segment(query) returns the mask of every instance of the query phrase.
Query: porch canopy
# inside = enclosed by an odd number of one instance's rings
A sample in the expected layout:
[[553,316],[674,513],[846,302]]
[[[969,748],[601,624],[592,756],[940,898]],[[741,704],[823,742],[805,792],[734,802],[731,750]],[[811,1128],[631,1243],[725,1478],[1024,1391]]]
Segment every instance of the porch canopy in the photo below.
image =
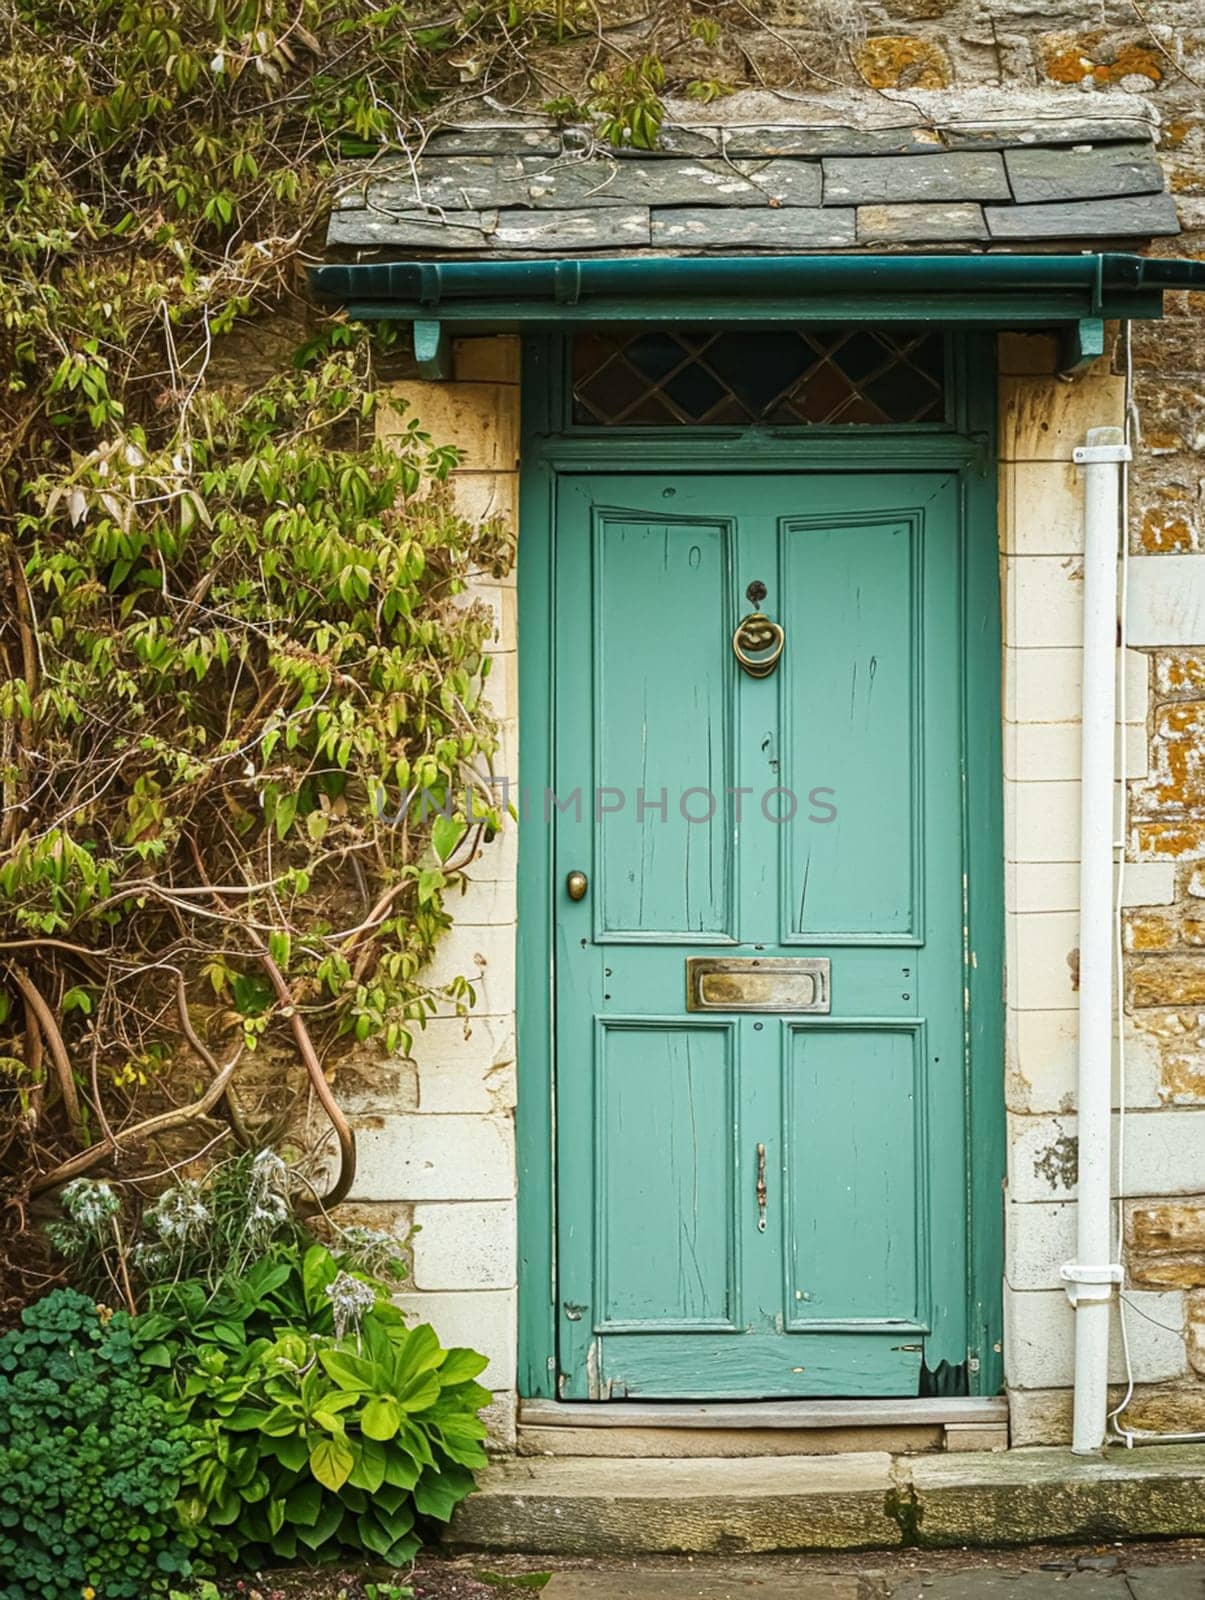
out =
[[712,107],[672,107],[656,152],[618,151],[598,145],[587,131],[523,118],[441,130],[416,152],[345,163],[327,238],[327,264],[311,269],[311,288],[321,301],[344,305],[354,319],[411,321],[421,369],[439,376],[447,334],[574,321],[875,322],[896,320],[998,328],[1052,326],[1065,330],[1068,370],[1102,352],[1105,320],[1159,317],[1166,290],[1205,287],[1205,263],[1136,252],[1180,230],[1156,147],[1157,129],[1144,105],[1130,96],[1050,95],[998,104],[980,95],[917,95],[885,111],[880,96],[828,105],[746,93]]

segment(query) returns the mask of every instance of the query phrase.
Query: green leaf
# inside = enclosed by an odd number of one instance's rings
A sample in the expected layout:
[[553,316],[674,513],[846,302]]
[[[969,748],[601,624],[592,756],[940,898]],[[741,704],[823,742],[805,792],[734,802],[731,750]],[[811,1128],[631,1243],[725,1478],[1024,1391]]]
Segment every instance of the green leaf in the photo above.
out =
[[288,1435],[265,1440],[261,1448],[265,1453],[269,1453],[285,1468],[290,1471],[298,1471],[306,1464],[308,1457],[308,1447],[302,1434],[292,1432]]
[[432,845],[439,860],[444,863],[450,858],[464,836],[466,831],[466,824],[456,818],[440,816],[436,817],[431,830]]
[[363,1548],[383,1557],[387,1556],[395,1541],[380,1525],[371,1513],[367,1513],[357,1518],[356,1527]]
[[323,1488],[317,1481],[304,1481],[293,1488],[286,1497],[285,1503],[288,1519],[295,1524],[308,1528],[313,1527],[316,1522],[323,1503]]
[[317,1516],[311,1525],[298,1526],[296,1531],[299,1541],[311,1550],[316,1550],[330,1539],[336,1533],[344,1519],[344,1508],[338,1500],[324,1500]]
[[360,1426],[367,1439],[381,1441],[388,1441],[394,1438],[403,1419],[404,1408],[403,1404],[392,1395],[377,1395],[368,1400],[360,1416]]
[[448,1465],[440,1473],[430,1469],[424,1472],[414,1491],[414,1505],[420,1513],[444,1522],[449,1520],[456,1505],[472,1491],[474,1484],[473,1474],[465,1469]]
[[464,1348],[453,1348],[448,1350],[445,1359],[439,1368],[439,1378],[442,1385],[446,1386],[470,1380],[477,1377],[488,1366],[488,1358],[473,1350]]
[[380,1386],[381,1378],[380,1370],[376,1363],[341,1351],[320,1351],[319,1356],[320,1363],[329,1376],[342,1388],[354,1394],[371,1392]]
[[335,1492],[339,1491],[347,1480],[355,1464],[355,1458],[351,1445],[345,1437],[334,1436],[321,1439],[311,1450],[309,1456],[310,1469],[316,1479],[325,1487]]
[[223,1419],[223,1425],[226,1430],[235,1432],[261,1429],[271,1413],[262,1408],[243,1406],[237,1408]]
[[329,1308],[330,1303],[325,1291],[337,1275],[339,1269],[330,1252],[322,1245],[313,1245],[306,1251],[302,1264],[302,1279],[306,1305],[310,1313]]
[[368,1437],[353,1445],[356,1455],[356,1462],[347,1482],[352,1486],[362,1489],[375,1496],[381,1495],[385,1479],[387,1455],[382,1444]]

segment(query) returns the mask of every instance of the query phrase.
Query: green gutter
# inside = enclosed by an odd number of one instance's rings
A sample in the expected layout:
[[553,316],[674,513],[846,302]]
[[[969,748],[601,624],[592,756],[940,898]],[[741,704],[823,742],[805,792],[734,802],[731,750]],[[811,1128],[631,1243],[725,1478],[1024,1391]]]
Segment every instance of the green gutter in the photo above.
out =
[[488,260],[335,264],[310,269],[310,287],[319,300],[343,305],[359,320],[392,319],[496,327],[575,320],[926,320],[996,326],[1075,323],[1085,319],[1160,317],[1165,290],[1205,286],[1205,262],[1088,252],[1080,255],[948,255],[711,257],[689,258],[641,257],[534,261]]

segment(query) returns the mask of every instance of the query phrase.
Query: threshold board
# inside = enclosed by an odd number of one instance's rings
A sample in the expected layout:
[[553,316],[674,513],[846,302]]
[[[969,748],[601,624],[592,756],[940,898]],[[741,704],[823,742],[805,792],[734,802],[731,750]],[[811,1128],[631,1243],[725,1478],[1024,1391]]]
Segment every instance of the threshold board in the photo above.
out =
[[521,1427],[541,1427],[742,1430],[781,1429],[785,1430],[1007,1424],[1008,1410],[1006,1398],[997,1397],[735,1402],[559,1402],[544,1400],[520,1400],[518,1421]]

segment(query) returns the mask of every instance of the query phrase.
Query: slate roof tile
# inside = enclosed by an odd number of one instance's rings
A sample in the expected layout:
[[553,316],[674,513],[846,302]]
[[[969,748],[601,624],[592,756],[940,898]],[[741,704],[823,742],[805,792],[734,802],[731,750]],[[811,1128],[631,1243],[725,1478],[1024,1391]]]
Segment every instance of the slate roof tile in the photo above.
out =
[[1014,200],[1020,204],[1160,192],[1163,187],[1163,174],[1150,144],[1121,143],[1109,145],[1076,145],[1071,147],[1014,149],[1003,153]]
[[1179,232],[1176,215],[1152,141],[1151,125],[1140,116],[1076,114],[1072,114],[887,127],[758,122],[717,125],[666,125],[655,152],[616,151],[597,145],[586,131],[526,120],[443,130],[430,137],[419,156],[346,164],[327,242],[334,251],[427,257],[655,250],[672,253],[829,250],[1047,245],[1054,240],[1128,240]]
[[1023,206],[986,206],[985,216],[993,239],[1032,240],[1172,235],[1179,231],[1176,207],[1170,194],[1161,193],[1080,201],[1043,203]]
[[652,213],[652,244],[663,246],[695,246],[783,250],[851,247],[856,241],[855,214],[851,208],[766,206],[757,208],[736,207],[712,210],[677,208],[655,209]]
[[863,205],[857,208],[857,240],[860,245],[978,241],[986,241],[989,235],[980,204],[960,202],[944,204],[916,203]]
[[824,204],[884,204],[894,202],[1001,200],[1012,198],[1001,153],[995,152],[956,152],[936,151],[930,154],[863,158],[825,158],[824,163]]

